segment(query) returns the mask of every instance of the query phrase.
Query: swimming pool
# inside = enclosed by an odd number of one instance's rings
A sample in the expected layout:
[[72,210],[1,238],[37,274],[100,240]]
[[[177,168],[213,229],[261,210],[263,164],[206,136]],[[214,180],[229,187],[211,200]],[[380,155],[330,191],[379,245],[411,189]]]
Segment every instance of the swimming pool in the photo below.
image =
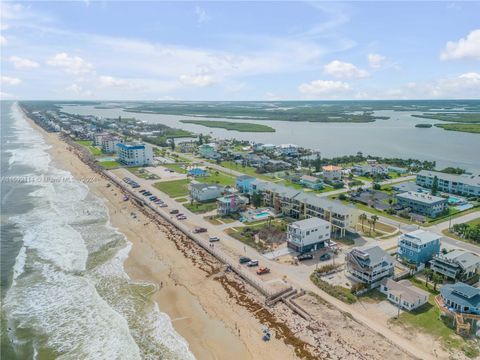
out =
[[271,216],[270,212],[265,211],[263,212],[262,212],[255,214],[255,218],[259,219],[262,218],[268,217]]

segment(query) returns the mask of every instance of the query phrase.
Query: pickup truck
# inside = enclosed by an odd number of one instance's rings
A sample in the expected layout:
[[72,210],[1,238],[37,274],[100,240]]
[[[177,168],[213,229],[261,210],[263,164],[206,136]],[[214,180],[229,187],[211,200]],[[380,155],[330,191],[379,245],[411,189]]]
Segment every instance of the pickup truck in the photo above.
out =
[[207,232],[207,230],[208,229],[204,228],[199,227],[201,228],[196,228],[192,231],[195,233],[200,233]]
[[170,211],[170,214],[178,214],[179,212],[179,210],[175,209],[174,209]]
[[256,271],[257,275],[261,275],[265,274],[270,273],[270,269],[266,267],[262,267],[264,268],[260,268]]
[[313,255],[311,254],[302,254],[298,256],[297,255],[297,260],[300,261],[309,260],[313,259]]
[[259,265],[259,261],[257,260],[252,260],[248,262],[247,265],[249,267],[254,267]]

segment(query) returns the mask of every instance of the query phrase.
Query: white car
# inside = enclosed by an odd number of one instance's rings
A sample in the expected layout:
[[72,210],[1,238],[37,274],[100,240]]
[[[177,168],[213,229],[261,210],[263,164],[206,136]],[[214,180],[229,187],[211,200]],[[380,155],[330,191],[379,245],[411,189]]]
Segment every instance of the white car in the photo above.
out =
[[163,203],[158,206],[163,208],[165,207],[168,207],[168,205],[164,203]]
[[220,241],[220,238],[216,236],[212,237],[210,237],[209,240],[209,242],[215,242]]
[[254,267],[259,265],[259,261],[257,260],[253,260],[249,261],[246,265],[249,267]]

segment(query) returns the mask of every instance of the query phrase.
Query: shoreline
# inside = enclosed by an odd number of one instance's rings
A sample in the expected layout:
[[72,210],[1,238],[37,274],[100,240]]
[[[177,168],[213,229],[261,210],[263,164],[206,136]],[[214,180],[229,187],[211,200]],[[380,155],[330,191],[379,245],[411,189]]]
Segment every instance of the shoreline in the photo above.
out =
[[[132,245],[123,267],[132,281],[150,282],[156,285],[158,289],[150,299],[157,304],[161,312],[168,315],[174,328],[186,341],[190,350],[197,359],[250,359],[259,357],[263,359],[296,358],[293,347],[286,345],[282,339],[272,339],[269,343],[262,342],[262,324],[244,307],[237,304],[234,296],[226,291],[224,281],[215,280],[212,276],[222,271],[222,265],[210,255],[180,234],[173,226],[152,221],[131,202],[123,202],[121,191],[114,186],[106,186],[111,183],[84,164],[69,145],[58,137],[58,133],[49,133],[36,124],[22,111],[22,114],[28,123],[43,136],[51,148],[47,150],[52,157],[52,161],[60,167],[71,172],[76,179],[86,179],[94,177],[98,180],[87,184],[90,191],[103,200],[108,210],[111,225],[124,234]],[[131,218],[132,211],[137,215],[137,219]],[[205,263],[199,265],[199,259],[203,259]]]

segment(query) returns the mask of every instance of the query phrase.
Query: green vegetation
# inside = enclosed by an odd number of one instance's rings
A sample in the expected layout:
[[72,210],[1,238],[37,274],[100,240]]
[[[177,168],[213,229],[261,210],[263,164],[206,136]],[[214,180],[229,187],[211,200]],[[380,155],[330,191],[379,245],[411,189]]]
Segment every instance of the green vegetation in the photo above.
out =
[[189,179],[181,179],[183,180],[178,180],[162,182],[158,182],[154,184],[156,188],[173,198],[185,196],[189,194],[189,189],[188,187],[189,183]]
[[178,164],[164,164],[160,166],[162,166],[166,168],[174,171],[181,174],[186,174],[187,172],[187,170]]
[[138,177],[145,179],[158,179],[160,178],[156,175],[151,173],[144,169],[144,167],[140,167],[136,166],[138,167],[129,167],[127,168],[130,172]]
[[175,201],[180,203],[187,202],[188,200],[188,198],[184,197],[180,198],[176,198]]
[[270,180],[270,182],[275,177],[262,174],[257,173],[255,168],[238,164],[232,161],[223,161],[219,164],[223,167],[240,172],[244,174],[265,180]]
[[420,115],[412,115],[413,117],[431,119],[450,122],[467,123],[480,123],[480,114],[476,113],[425,113]]
[[98,163],[104,168],[107,169],[112,169],[117,168],[121,166],[121,164],[116,161],[102,161]]
[[[301,102],[290,102],[283,104],[280,102],[271,102],[267,104],[264,102],[246,102],[238,103],[226,102],[182,103],[144,103],[138,106],[125,109],[123,111],[132,112],[165,114],[191,116],[191,114],[195,114],[200,117],[237,119],[241,117],[242,119],[265,120],[296,121],[323,122],[347,122],[362,123],[388,119],[388,117],[379,116],[375,116],[373,112],[380,104],[371,102],[368,105],[369,110],[365,110],[366,102],[335,103],[331,102],[326,107],[323,102],[309,101],[303,101]],[[382,103],[381,108],[386,108]]]
[[436,127],[443,128],[444,130],[451,131],[455,131],[473,133],[480,133],[480,123],[464,124],[466,123],[460,123],[456,124],[435,124]]
[[195,202],[193,204],[189,203],[182,205],[186,208],[191,211],[195,213],[203,213],[211,211],[216,209],[217,207],[216,202],[201,203]]
[[415,127],[418,128],[430,128],[434,125],[426,123],[425,123],[418,123],[420,124],[416,124]]
[[441,172],[449,174],[455,174],[460,175],[465,173],[465,169],[464,169],[457,167],[448,167],[439,171]]
[[468,222],[459,224],[454,224],[450,230],[447,229],[442,232],[446,235],[453,237],[459,239],[459,240],[470,241],[474,243],[480,243],[480,218],[478,218]]
[[93,156],[97,156],[102,155],[102,150],[95,146],[93,146],[93,141],[87,140],[78,140],[77,143],[83,146],[88,149]]
[[180,120],[180,122],[194,124],[212,128],[222,128],[228,130],[232,130],[242,132],[275,132],[275,129],[269,126],[258,124],[242,122],[211,121],[209,120]]
[[434,299],[434,295],[430,295],[428,303],[417,309],[409,312],[403,312],[398,319],[392,319],[391,323],[403,326],[407,328],[414,328],[440,339],[447,348],[459,348],[464,341],[460,337],[456,335],[454,330],[447,325],[452,325],[450,320],[442,318],[438,306],[436,306]]
[[209,184],[213,183],[226,186],[233,186],[235,183],[235,178],[232,176],[222,172],[218,171],[209,170],[207,176],[202,177],[198,177],[197,176],[196,181],[203,183],[207,183]]
[[361,295],[358,295],[357,297],[359,301],[363,301],[371,303],[378,303],[387,299],[387,296],[381,292],[376,288],[374,288]]
[[339,285],[332,285],[325,281],[320,279],[314,271],[310,276],[311,281],[318,287],[330,295],[348,304],[352,304],[357,301],[357,297],[351,293],[352,292],[348,289]]

